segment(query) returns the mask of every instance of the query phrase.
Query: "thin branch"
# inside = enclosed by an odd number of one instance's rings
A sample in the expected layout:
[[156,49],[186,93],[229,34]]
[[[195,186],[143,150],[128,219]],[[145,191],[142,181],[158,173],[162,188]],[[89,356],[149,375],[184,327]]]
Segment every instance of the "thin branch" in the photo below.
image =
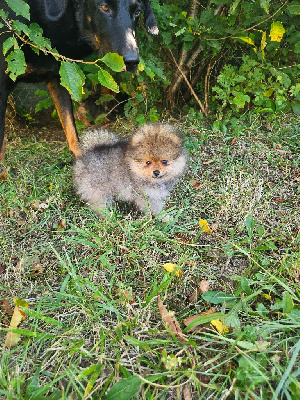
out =
[[176,61],[170,49],[170,53],[173,59],[174,64],[175,64],[183,78],[189,88],[191,92],[198,104],[201,110],[201,111],[205,117],[207,116],[207,112],[204,107],[202,103],[193,89],[189,81]]

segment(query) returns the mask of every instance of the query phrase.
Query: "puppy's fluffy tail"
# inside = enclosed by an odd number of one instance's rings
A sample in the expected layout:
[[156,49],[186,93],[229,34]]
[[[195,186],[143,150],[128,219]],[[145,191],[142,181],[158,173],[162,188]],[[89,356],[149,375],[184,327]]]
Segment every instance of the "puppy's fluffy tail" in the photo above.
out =
[[112,132],[105,129],[95,128],[84,131],[83,133],[80,137],[80,147],[81,149],[83,154],[97,146],[102,145],[111,145],[115,143],[119,140],[117,136],[113,133]]

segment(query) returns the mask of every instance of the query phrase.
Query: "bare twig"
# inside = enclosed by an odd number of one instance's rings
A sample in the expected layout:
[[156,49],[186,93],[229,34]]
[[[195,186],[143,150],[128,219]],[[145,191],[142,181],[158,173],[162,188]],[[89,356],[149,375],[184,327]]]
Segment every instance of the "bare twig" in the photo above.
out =
[[186,76],[181,69],[175,59],[171,51],[170,51],[173,61],[183,78],[189,88],[191,92],[198,104],[201,110],[201,111],[205,117],[207,116],[207,112],[202,103],[193,89],[189,81]]

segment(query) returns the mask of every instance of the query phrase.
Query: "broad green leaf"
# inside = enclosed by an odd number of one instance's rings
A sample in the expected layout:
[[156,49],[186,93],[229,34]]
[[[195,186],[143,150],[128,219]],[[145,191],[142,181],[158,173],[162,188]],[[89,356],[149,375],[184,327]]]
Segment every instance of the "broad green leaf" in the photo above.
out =
[[9,7],[14,11],[16,15],[20,15],[24,17],[25,19],[30,20],[30,17],[29,6],[25,1],[21,0],[5,0]]
[[271,41],[274,41],[281,42],[284,32],[285,34],[285,29],[281,21],[274,21],[271,26],[270,35]]
[[284,292],[283,297],[282,306],[283,304],[283,312],[285,313],[289,313],[293,310],[294,306],[294,304],[293,300],[291,296],[288,292]]
[[194,319],[184,330],[184,332],[186,332],[195,327],[201,325],[205,324],[212,321],[212,320],[223,319],[226,317],[227,317],[227,315],[222,313],[213,313],[215,314],[203,315],[205,316],[200,316]]
[[264,8],[264,10],[267,14],[269,13],[270,1],[271,0],[260,0],[260,5],[263,10]]
[[296,115],[300,115],[300,101],[296,100],[293,100],[291,104],[293,111]]
[[45,42],[46,44],[45,40],[42,35],[43,35],[43,31],[38,24],[34,23],[32,23],[29,28],[31,28],[28,31],[28,35],[31,41],[36,44],[36,45],[42,49],[46,49]]
[[43,400],[44,398],[43,394],[37,395],[36,396],[36,392],[40,389],[39,381],[37,376],[33,376],[28,382],[27,387],[26,385],[25,399],[36,400]]
[[237,297],[233,295],[224,293],[223,292],[213,291],[209,291],[202,294],[202,298],[206,301],[212,304],[221,304],[224,302],[228,301],[237,300]]
[[11,47],[13,47],[16,43],[17,45],[17,42],[14,36],[10,36],[9,38],[4,41],[3,46],[3,54],[5,55]]
[[108,53],[103,57],[102,56],[101,61],[105,63],[108,67],[112,69],[113,71],[118,72],[124,71],[125,67],[123,57],[118,54],[114,53]]
[[128,400],[130,399],[137,394],[139,390],[142,383],[140,379],[136,376],[131,376],[131,377],[123,379],[118,382],[110,389],[108,393],[105,397],[104,400]]
[[29,33],[29,26],[20,21],[16,20],[15,19],[12,23],[12,26],[13,30],[14,30],[21,34],[22,32],[26,34],[27,36]]
[[6,58],[7,63],[8,67],[7,67],[10,78],[14,81],[15,81],[18,76],[24,74],[26,70],[26,65],[25,58],[24,54],[22,50],[18,48],[14,49],[16,50],[11,51],[9,55]]
[[252,236],[253,231],[255,226],[255,222],[256,223],[251,214],[249,214],[246,218],[246,226],[249,238],[253,237]]
[[236,10],[236,9],[238,6],[241,0],[234,0],[231,5],[229,11],[229,15],[234,13]]
[[85,80],[85,76],[80,68],[77,64],[72,62],[67,61],[61,63],[60,69],[59,71],[61,79],[61,85],[65,87],[69,92],[71,94],[72,98],[78,101],[81,100],[83,92],[83,87]]
[[119,88],[117,84],[113,78],[106,70],[100,69],[98,72],[98,79],[100,84],[112,90],[117,93],[119,92]]
[[249,96],[242,93],[236,93],[235,97],[233,99],[233,104],[236,104],[239,108],[243,108],[245,106],[246,102],[248,102],[250,101],[250,97]]
[[292,1],[287,7],[287,11],[290,15],[294,16],[292,15],[300,15],[300,5],[298,0],[294,1]]

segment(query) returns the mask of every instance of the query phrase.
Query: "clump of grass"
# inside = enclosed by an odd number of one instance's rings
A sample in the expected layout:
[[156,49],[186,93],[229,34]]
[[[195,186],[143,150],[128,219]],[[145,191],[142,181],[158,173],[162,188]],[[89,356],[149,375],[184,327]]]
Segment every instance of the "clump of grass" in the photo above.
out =
[[[1,300],[8,299],[12,308],[14,297],[25,299],[29,304],[25,320],[20,327],[22,338],[18,345],[9,349],[2,349],[0,375],[0,399],[89,399],[108,398],[173,399],[182,398],[209,399],[297,398],[300,390],[299,379],[300,326],[299,301],[299,181],[297,173],[299,127],[295,121],[274,121],[275,133],[264,130],[258,122],[249,127],[242,126],[235,143],[228,133],[214,132],[203,126],[182,123],[191,160],[189,170],[168,201],[169,212],[174,216],[167,224],[157,219],[148,220],[122,203],[102,221],[77,198],[72,184],[71,157],[60,142],[53,143],[29,137],[21,142],[16,139],[8,145],[7,162],[8,180],[1,182],[0,245]],[[206,311],[213,307],[223,315],[222,320],[229,330],[226,334],[218,333],[209,322],[198,324],[193,331],[187,331],[183,322],[186,317]],[[157,306],[159,294],[168,310],[174,312],[184,334],[183,341],[164,325]],[[3,305],[1,313],[1,337],[3,343],[10,318],[8,307]],[[165,262],[176,263],[184,273],[181,277],[169,273],[162,268]],[[202,295],[191,296],[203,278],[210,283],[210,291]],[[200,218],[207,219],[213,233],[201,233],[198,223]],[[192,185],[191,180],[198,180],[198,186]]]

